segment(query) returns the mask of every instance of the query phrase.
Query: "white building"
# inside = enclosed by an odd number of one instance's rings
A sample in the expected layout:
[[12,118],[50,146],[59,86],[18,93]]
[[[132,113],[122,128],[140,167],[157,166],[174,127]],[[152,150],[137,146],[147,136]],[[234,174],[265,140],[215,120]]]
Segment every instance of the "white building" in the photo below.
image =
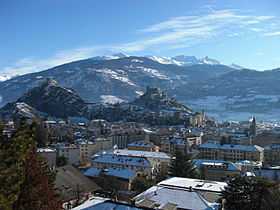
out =
[[169,179],[165,180],[150,188],[144,192],[138,195],[134,199],[136,206],[143,207],[160,209],[164,210],[169,209],[175,210],[180,209],[211,210],[215,210],[219,209],[219,205],[217,201],[220,197],[222,192],[227,184],[223,182],[210,181],[204,180],[184,178],[174,177]]

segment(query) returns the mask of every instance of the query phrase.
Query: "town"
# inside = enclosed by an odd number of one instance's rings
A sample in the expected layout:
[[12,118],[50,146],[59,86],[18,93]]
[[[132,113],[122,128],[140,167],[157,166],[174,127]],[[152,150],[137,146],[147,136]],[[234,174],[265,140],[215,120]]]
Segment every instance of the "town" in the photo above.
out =
[[[276,183],[280,181],[280,144],[279,140],[280,124],[260,122],[254,117],[243,122],[219,122],[207,116],[205,112],[193,112],[187,109],[176,109],[166,106],[170,101],[166,93],[157,88],[148,88],[144,96],[146,103],[142,106],[141,113],[148,114],[150,105],[157,111],[153,112],[154,120],[153,123],[144,123],[140,117],[139,122],[121,121],[110,122],[104,119],[87,120],[83,119],[67,120],[57,118],[42,120],[37,127],[40,133],[40,140],[37,144],[37,153],[47,162],[49,169],[56,173],[55,189],[62,201],[64,209],[84,209],[102,206],[127,206],[132,209],[160,209],[164,210],[175,209],[220,209],[223,204],[222,200],[223,191],[227,188],[229,181],[235,177],[260,177]],[[13,136],[21,122],[17,120],[6,119],[3,130],[3,137],[9,139]],[[161,122],[156,119],[166,119],[172,117],[179,119],[166,124],[154,122]],[[27,122],[32,123],[32,119],[25,118]]]

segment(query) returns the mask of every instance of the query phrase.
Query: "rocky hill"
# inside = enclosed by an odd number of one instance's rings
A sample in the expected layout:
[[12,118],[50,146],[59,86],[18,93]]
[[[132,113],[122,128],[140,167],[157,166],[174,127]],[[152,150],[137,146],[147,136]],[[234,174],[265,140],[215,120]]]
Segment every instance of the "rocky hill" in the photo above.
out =
[[186,112],[191,113],[192,111],[190,108],[178,102],[177,101],[176,99],[168,97],[166,92],[163,91],[158,88],[155,88],[147,87],[146,92],[134,101],[131,104],[135,106],[139,106],[149,110],[157,112],[166,110],[167,111],[175,111]]
[[16,108],[21,107],[23,111],[27,109],[26,113],[30,113],[34,114],[37,111],[42,113],[46,113],[48,115],[61,118],[66,117],[77,116],[85,116],[87,113],[87,106],[85,103],[74,90],[69,89],[59,86],[57,82],[51,79],[47,79],[47,80],[43,82],[37,87],[31,89],[17,100],[16,102],[7,104],[2,110],[8,111],[14,113]]

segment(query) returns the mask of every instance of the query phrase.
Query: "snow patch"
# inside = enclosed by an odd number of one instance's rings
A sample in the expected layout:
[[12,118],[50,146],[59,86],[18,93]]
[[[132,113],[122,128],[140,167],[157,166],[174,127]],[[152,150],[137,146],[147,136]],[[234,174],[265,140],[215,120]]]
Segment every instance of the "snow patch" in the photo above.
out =
[[100,98],[101,98],[101,102],[105,104],[113,104],[125,102],[126,101],[116,96],[110,95],[101,95]]
[[143,63],[144,61],[137,59],[132,59],[131,62],[138,63]]
[[139,96],[143,95],[145,93],[142,91],[135,91],[135,93]]
[[3,76],[0,75],[0,82],[2,82],[10,79],[11,77],[5,75]]
[[136,86],[131,80],[123,75],[120,74],[115,71],[105,68],[107,69],[97,69],[96,72],[101,73],[105,76],[107,76],[113,79],[115,79],[127,84],[132,86]]
[[161,73],[157,70],[156,69],[148,68],[140,66],[136,67],[137,68],[143,70],[143,71],[148,73],[152,75],[151,76],[159,78],[159,79],[168,80],[169,78],[165,75]]

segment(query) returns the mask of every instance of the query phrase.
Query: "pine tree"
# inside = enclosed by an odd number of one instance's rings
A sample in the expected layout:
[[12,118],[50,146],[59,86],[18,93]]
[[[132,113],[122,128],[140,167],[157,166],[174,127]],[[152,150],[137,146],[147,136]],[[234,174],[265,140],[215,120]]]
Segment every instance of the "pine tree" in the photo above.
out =
[[222,195],[224,206],[226,210],[234,210],[238,209],[247,210],[265,210],[269,209],[272,210],[276,210],[280,209],[280,203],[279,199],[280,195],[279,185],[276,185],[273,183],[261,178],[251,177],[234,177],[229,183]]
[[25,125],[21,125],[16,134],[10,139],[6,139],[2,138],[0,142],[0,181],[1,185],[0,192],[0,209],[11,210],[13,204],[17,199],[20,192],[20,187],[23,182],[24,178],[24,173],[23,169],[27,151],[31,143],[31,139]]
[[181,152],[178,150],[176,150],[175,155],[172,159],[171,162],[169,173],[170,176],[176,177],[195,178],[199,178],[199,174],[196,168],[193,164],[191,159],[189,155],[185,155]]
[[53,189],[54,187],[53,183],[54,177],[50,172],[46,164],[41,161],[37,155],[34,137],[35,129],[34,125],[30,126],[20,122],[16,133],[9,139],[0,138],[0,181],[1,185],[0,190],[0,210],[55,210],[60,209],[60,203],[56,200]]
[[21,191],[17,200],[14,206],[14,210],[56,210],[60,209],[61,205],[58,201],[53,189],[54,185],[53,182],[54,180],[52,174],[47,166],[44,161],[39,159],[36,153],[36,149],[34,147],[29,153],[26,161],[25,168],[25,177],[24,181],[21,186]]

